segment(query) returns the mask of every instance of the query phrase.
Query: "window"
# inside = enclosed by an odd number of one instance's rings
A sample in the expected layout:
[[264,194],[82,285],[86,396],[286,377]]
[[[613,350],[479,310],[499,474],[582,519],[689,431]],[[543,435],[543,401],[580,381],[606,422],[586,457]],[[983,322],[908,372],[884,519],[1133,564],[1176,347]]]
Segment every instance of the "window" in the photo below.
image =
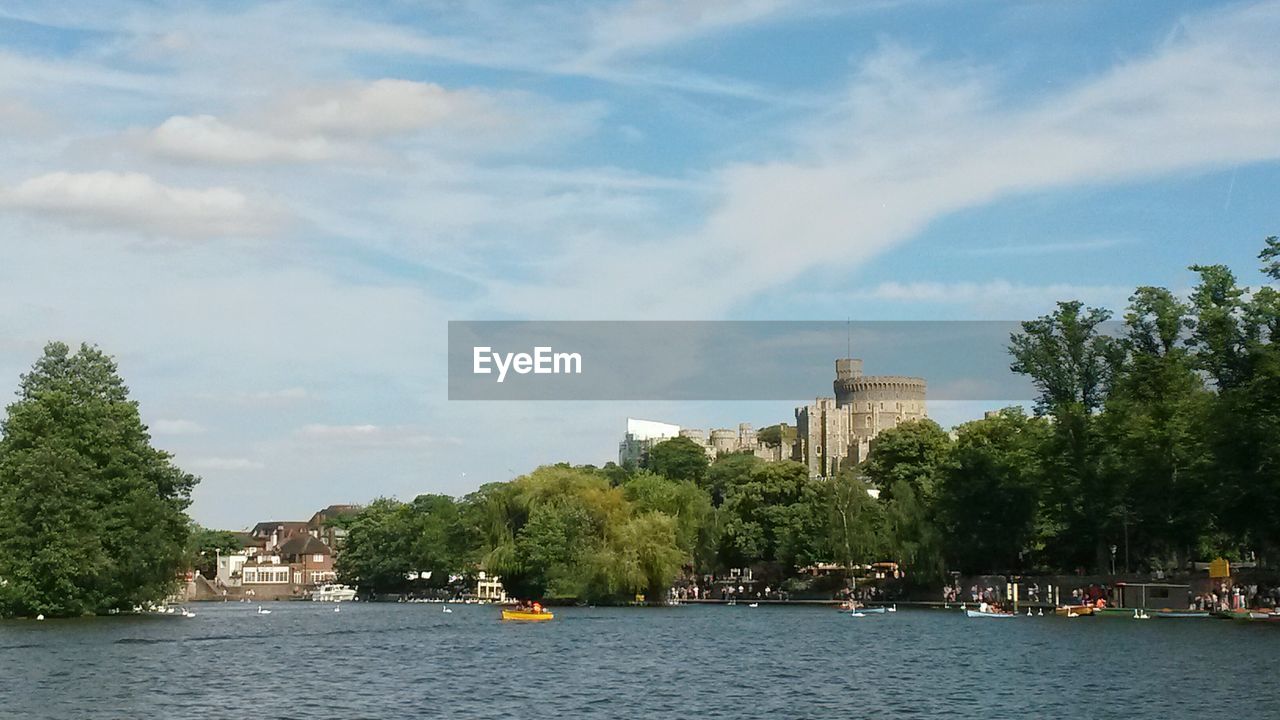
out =
[[314,554],[313,557],[313,562],[314,562],[318,563],[323,562],[324,556],[321,554]]

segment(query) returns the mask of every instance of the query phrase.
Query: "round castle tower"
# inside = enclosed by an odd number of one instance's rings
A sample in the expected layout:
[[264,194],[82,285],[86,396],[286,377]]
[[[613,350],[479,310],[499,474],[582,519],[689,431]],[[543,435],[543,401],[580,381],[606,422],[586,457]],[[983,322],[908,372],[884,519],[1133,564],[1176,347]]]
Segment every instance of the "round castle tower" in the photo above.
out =
[[863,376],[861,359],[844,358],[836,360],[836,379],[833,384],[838,407],[848,409],[852,434],[856,436],[871,437],[902,422],[926,418],[926,383],[923,378],[902,376]]

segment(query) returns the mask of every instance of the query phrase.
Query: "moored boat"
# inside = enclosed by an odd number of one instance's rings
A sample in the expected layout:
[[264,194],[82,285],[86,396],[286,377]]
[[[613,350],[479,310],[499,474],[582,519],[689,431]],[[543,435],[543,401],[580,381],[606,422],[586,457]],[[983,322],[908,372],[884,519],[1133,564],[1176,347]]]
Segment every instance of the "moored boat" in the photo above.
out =
[[979,610],[965,609],[966,616],[970,618],[1007,618],[1014,617],[1013,613],[998,612],[987,610]]

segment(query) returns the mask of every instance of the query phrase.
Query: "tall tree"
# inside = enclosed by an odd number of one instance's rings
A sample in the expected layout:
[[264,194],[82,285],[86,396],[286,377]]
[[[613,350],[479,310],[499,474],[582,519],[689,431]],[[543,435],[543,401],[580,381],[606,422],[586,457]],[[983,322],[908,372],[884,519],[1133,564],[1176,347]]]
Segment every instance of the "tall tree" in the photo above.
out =
[[1008,408],[985,418],[961,424],[938,498],[938,513],[945,530],[948,554],[960,570],[967,573],[1023,571],[1035,550],[1043,477],[1041,458],[1050,431],[1043,420],[1027,418],[1020,408]]
[[1096,415],[1107,395],[1121,350],[1115,338],[1103,334],[1103,323],[1111,316],[1108,310],[1085,307],[1079,301],[1059,302],[1056,312],[1022,324],[1022,332],[1011,336],[1012,371],[1030,376],[1038,391],[1037,412],[1053,417],[1053,439],[1046,451],[1049,471],[1056,480],[1046,500],[1051,519],[1047,526],[1059,529],[1053,546],[1058,552],[1057,563],[1065,567],[1088,566],[1103,570],[1108,564],[1107,538],[1112,522],[1111,509],[1118,500],[1116,488],[1108,485],[1100,470],[1102,444],[1098,437]]
[[146,429],[113,360],[96,348],[83,344],[75,354],[63,343],[50,343],[29,374],[22,375],[17,401],[9,406],[0,441],[0,579],[0,615],[71,615],[100,612],[162,599],[174,589],[176,576],[188,563],[189,519],[185,513],[196,478],[173,465],[170,455],[152,447]]
[[1110,544],[1120,549],[1121,567],[1130,568],[1134,562],[1152,563],[1158,566],[1180,566],[1212,523],[1212,509],[1206,506],[1208,453],[1203,431],[1212,398],[1195,369],[1194,360],[1184,346],[1185,333],[1191,327],[1190,308],[1165,288],[1139,287],[1131,298],[1121,345],[1125,352],[1099,425],[1104,444],[1103,472],[1116,487],[1119,501],[1113,506]]

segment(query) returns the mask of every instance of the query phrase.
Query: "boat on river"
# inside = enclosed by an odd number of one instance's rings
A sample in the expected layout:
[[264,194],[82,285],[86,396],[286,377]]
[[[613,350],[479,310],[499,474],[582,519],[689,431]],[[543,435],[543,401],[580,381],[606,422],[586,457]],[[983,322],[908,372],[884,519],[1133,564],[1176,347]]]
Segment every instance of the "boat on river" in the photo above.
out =
[[310,600],[318,602],[347,602],[355,600],[357,594],[356,590],[345,585],[337,584],[324,584],[312,591]]
[[1223,617],[1228,619],[1245,622],[1280,623],[1280,611],[1264,610],[1254,609],[1256,610],[1238,610],[1220,614],[1219,617]]
[[543,622],[554,619],[554,614],[546,610],[510,609],[504,608],[502,611],[502,620],[507,621]]
[[1014,617],[1014,613],[998,612],[987,610],[974,610],[965,608],[966,617],[973,618],[1009,618]]

